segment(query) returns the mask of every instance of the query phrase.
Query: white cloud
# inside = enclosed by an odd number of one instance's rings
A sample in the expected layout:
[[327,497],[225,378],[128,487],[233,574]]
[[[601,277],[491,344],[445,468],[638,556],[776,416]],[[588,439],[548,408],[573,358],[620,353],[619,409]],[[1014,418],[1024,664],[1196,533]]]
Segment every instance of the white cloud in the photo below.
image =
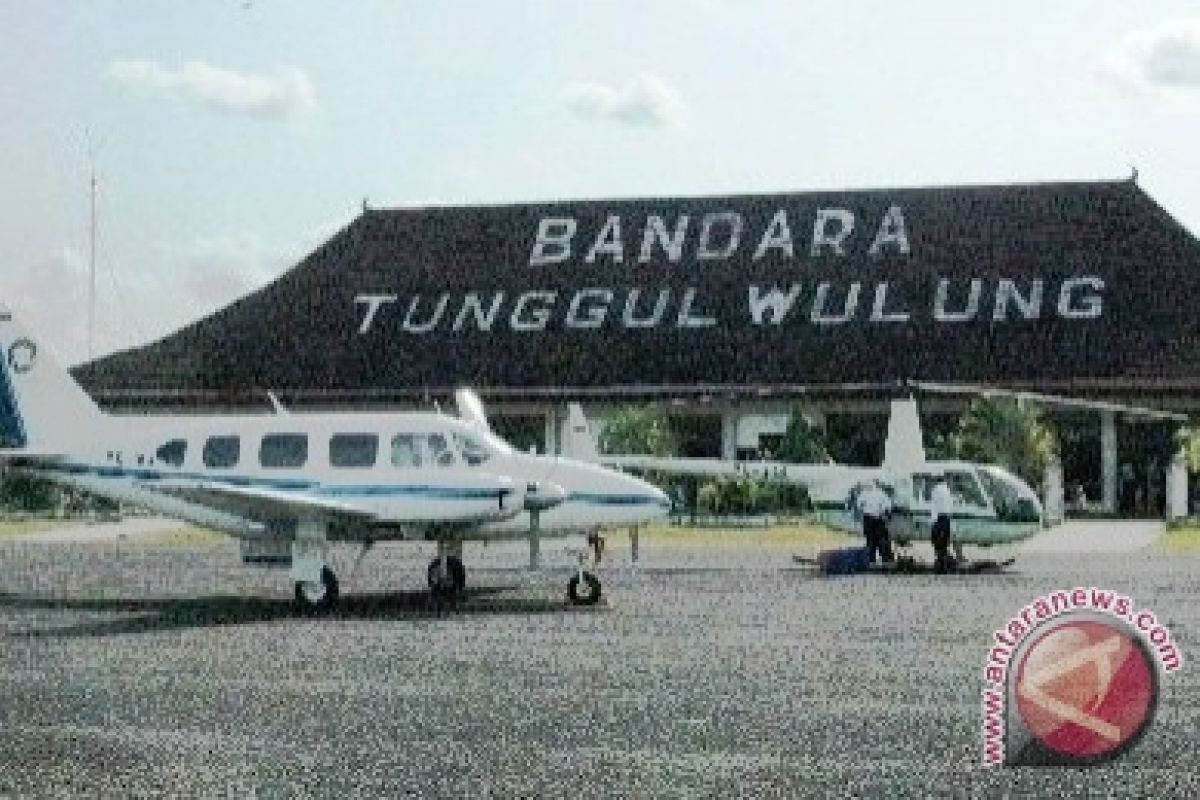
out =
[[[350,220],[327,220],[304,231],[289,244],[268,241],[256,233],[241,232],[153,243],[135,259],[115,266],[102,256],[97,263],[96,315],[93,352],[97,356],[153,341],[221,308],[282,275],[328,239]],[[73,248],[61,248],[20,267],[0,271],[0,307],[8,306],[40,342],[44,342],[65,366],[88,360],[88,303],[89,267],[86,255]]]
[[564,101],[576,113],[586,118],[611,121],[634,126],[661,127],[681,125],[685,119],[686,107],[679,93],[662,79],[650,74],[643,74],[623,85],[615,87],[596,82],[581,82],[570,84],[563,92]]
[[0,294],[19,322],[41,343],[45,343],[64,365],[71,365],[85,357],[87,352],[87,316],[88,264],[83,254],[73,248],[61,248],[22,268],[6,269],[0,282]]
[[126,86],[168,97],[196,100],[217,110],[266,118],[282,118],[309,111],[316,106],[315,92],[306,73],[297,67],[282,67],[270,75],[238,72],[213,66],[201,61],[187,61],[180,70],[171,70],[155,61],[141,60],[120,60],[110,63],[108,75]]
[[1154,27],[1133,32],[1127,35],[1108,56],[1104,65],[1107,73],[1122,85],[1137,90],[1154,90],[1175,93],[1200,90],[1200,18],[1173,20]]
[[[194,316],[214,310],[267,283],[302,256],[292,248],[270,246],[255,234],[232,234],[199,238],[183,245],[164,243],[157,247],[164,261],[175,270],[173,282]],[[181,326],[190,319],[179,319]]]

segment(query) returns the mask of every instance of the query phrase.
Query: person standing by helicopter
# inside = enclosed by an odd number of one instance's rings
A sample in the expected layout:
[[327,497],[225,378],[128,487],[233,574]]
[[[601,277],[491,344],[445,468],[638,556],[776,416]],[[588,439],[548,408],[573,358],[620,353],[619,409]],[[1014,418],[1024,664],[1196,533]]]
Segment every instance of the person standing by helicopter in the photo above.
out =
[[891,564],[894,560],[887,523],[887,519],[892,509],[892,501],[883,488],[882,484],[877,478],[863,490],[858,498],[858,508],[862,517],[863,531],[871,563],[875,562],[877,553],[884,564]]
[[931,540],[935,553],[935,572],[942,573],[949,571],[951,564],[949,550],[952,532],[951,525],[951,513],[953,505],[953,497],[945,476],[939,476],[931,494],[931,515],[932,521]]

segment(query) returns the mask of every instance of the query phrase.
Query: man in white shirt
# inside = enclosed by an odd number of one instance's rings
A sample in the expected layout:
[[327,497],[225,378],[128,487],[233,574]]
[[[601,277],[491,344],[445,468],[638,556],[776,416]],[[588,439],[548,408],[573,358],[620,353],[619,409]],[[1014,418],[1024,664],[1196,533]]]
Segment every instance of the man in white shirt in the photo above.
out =
[[887,518],[892,509],[892,501],[883,488],[880,481],[876,480],[864,489],[858,498],[858,508],[862,516],[863,531],[871,562],[874,563],[877,551],[884,564],[891,564],[894,560],[887,523]]
[[948,571],[950,564],[949,549],[952,532],[951,527],[951,515],[953,504],[953,496],[944,476],[939,476],[937,482],[932,491],[931,500],[931,511],[932,523],[931,540],[935,553],[935,568],[937,572],[942,573]]

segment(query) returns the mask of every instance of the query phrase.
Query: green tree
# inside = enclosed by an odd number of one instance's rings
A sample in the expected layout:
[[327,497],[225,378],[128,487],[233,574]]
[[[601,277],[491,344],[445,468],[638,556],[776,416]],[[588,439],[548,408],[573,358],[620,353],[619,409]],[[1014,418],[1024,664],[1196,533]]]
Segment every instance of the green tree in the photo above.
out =
[[15,472],[6,472],[0,482],[0,505],[7,509],[21,511],[49,511],[59,506],[60,496],[57,487],[47,480]]
[[598,438],[598,447],[603,454],[632,455],[645,455],[661,457],[675,456],[678,451],[678,442],[669,424],[669,420],[664,412],[654,406],[624,406],[608,418]]
[[1200,427],[1186,425],[1180,427],[1176,433],[1176,450],[1183,450],[1188,470],[1192,472],[1200,471]]
[[830,460],[829,442],[823,430],[810,422],[802,405],[796,405],[792,409],[787,427],[779,446],[779,451],[776,455],[779,460],[795,463],[824,463]]
[[947,454],[968,460],[999,464],[1034,485],[1039,484],[1043,477],[1046,464],[1057,451],[1057,444],[1053,431],[1047,426],[1039,409],[1031,405],[1018,402],[1017,398],[1000,397],[975,399],[960,419],[957,428],[945,441],[937,443],[937,451],[955,451]]

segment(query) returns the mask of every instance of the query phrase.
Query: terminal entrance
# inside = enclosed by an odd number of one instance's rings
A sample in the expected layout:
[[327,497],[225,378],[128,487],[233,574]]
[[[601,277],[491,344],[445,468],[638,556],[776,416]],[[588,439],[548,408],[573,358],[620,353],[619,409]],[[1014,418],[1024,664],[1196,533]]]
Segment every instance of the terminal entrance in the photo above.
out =
[[1136,518],[1162,518],[1166,511],[1166,472],[1176,451],[1174,425],[1161,422],[1126,421],[1117,426],[1118,452],[1118,513]]
[[1063,472],[1064,505],[1068,514],[1077,516],[1102,513],[1103,485],[1101,442],[1101,422],[1099,416],[1093,413],[1066,414],[1053,420],[1059,444],[1059,451]]
[[1167,472],[1176,451],[1174,423],[1159,420],[1117,419],[1114,495],[1112,508],[1106,508],[1104,502],[1104,464],[1102,418],[1098,413],[1055,413],[1052,423],[1057,433],[1063,473],[1064,504],[1069,516],[1114,515],[1130,518],[1162,518],[1166,512],[1167,490]]

